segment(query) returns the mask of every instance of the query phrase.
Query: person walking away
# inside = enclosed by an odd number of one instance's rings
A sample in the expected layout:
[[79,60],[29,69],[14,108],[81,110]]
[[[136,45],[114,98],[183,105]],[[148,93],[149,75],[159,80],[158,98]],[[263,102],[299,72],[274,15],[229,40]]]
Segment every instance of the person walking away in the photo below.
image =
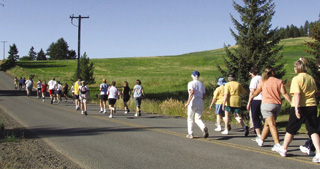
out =
[[44,80],[41,86],[42,98],[43,99],[42,102],[46,101],[45,100],[45,97],[48,89],[48,85],[46,84],[46,80]]
[[125,111],[124,114],[126,114],[130,112],[130,110],[127,103],[128,103],[128,102],[130,98],[130,96],[131,90],[127,81],[124,81],[122,92],[123,98],[124,107]]
[[41,98],[41,86],[42,84],[40,78],[37,83],[37,98]]
[[22,78],[23,77],[20,77],[19,82],[19,89],[20,91],[23,87],[23,84],[24,82]]
[[103,79],[102,82],[102,84],[100,84],[100,90],[99,88],[100,92],[100,113],[106,114],[105,113],[107,112],[106,105],[107,105],[106,102],[108,100],[108,96],[107,94],[109,86],[108,85],[106,79]]
[[136,107],[136,110],[135,117],[141,116],[141,108],[142,98],[145,97],[144,89],[143,88],[141,85],[141,82],[138,78],[136,81],[136,85],[135,85],[133,90],[135,103]]
[[54,97],[55,93],[55,90],[57,82],[55,81],[55,77],[53,77],[51,81],[50,79],[49,83],[48,81],[49,93],[51,101],[51,104],[53,104]]
[[194,138],[193,133],[193,125],[194,121],[199,127],[203,133],[203,137],[206,138],[209,136],[208,129],[205,125],[201,119],[202,114],[204,109],[204,102],[206,95],[205,91],[205,87],[203,83],[199,81],[200,74],[198,71],[194,71],[191,76],[193,80],[188,83],[188,94],[189,94],[187,102],[184,106],[188,108],[188,120],[187,118],[188,124],[188,133],[186,137],[191,139]]
[[213,98],[211,104],[209,108],[212,109],[214,103],[216,103],[215,106],[215,113],[217,116],[216,124],[217,128],[216,127],[215,131],[222,131],[221,124],[221,118],[224,117],[225,113],[222,109],[222,105],[224,96],[224,86],[226,83],[225,79],[222,77],[221,76],[218,80],[217,85],[218,85],[213,94]]
[[115,105],[118,98],[119,100],[119,94],[120,96],[118,89],[115,87],[116,83],[117,82],[113,81],[112,80],[111,85],[108,89],[108,93],[107,91],[108,96],[108,100],[109,104],[110,114],[109,118],[112,118],[114,113],[116,113],[116,109]]
[[[261,131],[262,125],[261,120],[262,122],[261,113],[261,107],[262,95],[260,92],[260,94],[253,98],[253,99],[250,103],[248,100],[247,110],[251,110],[249,112],[251,115],[251,119],[249,119],[253,122],[253,126],[257,135],[257,137],[261,137]],[[259,75],[259,71],[256,67],[252,67],[250,71],[249,72],[251,78],[252,78],[250,82],[249,89],[250,90],[249,97],[252,96],[255,91],[256,90],[261,79],[261,76]]]
[[258,85],[257,89],[255,91],[250,97],[248,101],[247,109],[249,109],[250,103],[254,100],[252,99],[262,93],[262,97],[261,112],[263,117],[265,121],[264,127],[260,138],[258,135],[255,139],[259,146],[264,146],[264,141],[268,135],[270,131],[275,144],[271,150],[273,151],[280,146],[278,131],[276,125],[276,120],[277,116],[281,109],[282,100],[280,94],[282,94],[285,99],[291,104],[291,100],[281,80],[274,77],[275,76],[275,72],[274,68],[267,66],[262,74],[262,78]]
[[290,94],[293,95],[288,124],[287,125],[283,145],[274,150],[277,151],[281,156],[285,157],[287,154],[287,149],[292,140],[293,140],[294,136],[298,131],[303,123],[305,123],[307,131],[311,138],[316,150],[316,155],[313,157],[312,162],[320,163],[320,141],[318,132],[318,128],[317,109],[315,94],[317,91],[316,83],[312,76],[307,74],[307,68],[305,60],[302,59],[295,62],[294,66],[294,70],[297,76],[293,77],[291,84],[290,90]]
[[81,84],[78,89],[80,103],[81,105],[81,114],[86,115],[87,115],[87,100],[89,99],[90,93],[89,88],[85,85],[85,81],[82,81]]
[[29,98],[31,91],[32,93],[32,82],[29,77],[28,80],[27,79],[25,83],[27,95]]
[[[225,84],[224,91],[224,98],[222,108],[225,112],[225,115],[224,120],[227,127],[228,127],[229,123],[229,114],[230,112],[234,113],[234,116],[237,121],[241,124],[244,131],[244,135],[247,137],[249,133],[249,127],[244,124],[243,120],[240,115],[241,111],[241,95],[246,95],[247,91],[244,89],[240,83],[236,81],[236,77],[232,72],[228,77],[229,82]],[[220,134],[224,134],[227,135],[228,133],[228,128],[227,128]]]
[[79,110],[80,108],[79,94],[79,90],[78,90],[81,84],[80,85],[81,79],[81,77],[78,77],[78,80],[74,83],[74,87],[75,91],[74,92],[75,100],[75,104],[76,110]]
[[14,86],[16,90],[18,87],[19,81],[17,77],[15,77],[14,80]]
[[67,83],[65,83],[65,85],[63,87],[63,93],[65,98],[65,102],[67,102],[68,98],[69,87]]
[[57,90],[56,91],[58,103],[59,104],[62,99],[61,98],[62,90],[63,86],[61,84],[59,80],[57,83]]

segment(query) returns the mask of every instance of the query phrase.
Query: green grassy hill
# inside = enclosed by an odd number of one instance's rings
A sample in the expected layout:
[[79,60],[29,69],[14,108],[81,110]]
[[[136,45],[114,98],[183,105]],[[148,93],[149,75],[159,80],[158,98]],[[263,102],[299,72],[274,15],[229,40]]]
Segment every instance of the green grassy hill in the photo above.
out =
[[[128,81],[130,86],[133,87],[136,79],[140,79],[147,95],[147,100],[144,101],[143,110],[150,112],[157,112],[170,111],[163,113],[172,114],[172,111],[178,111],[176,107],[181,110],[180,114],[184,114],[183,101],[187,100],[187,83],[192,80],[190,76],[193,70],[198,70],[201,74],[200,80],[205,84],[209,94],[213,92],[216,83],[215,80],[220,75],[216,65],[223,65],[222,57],[225,53],[223,48],[220,49],[197,52],[173,56],[146,57],[124,58],[100,59],[91,59],[95,67],[94,74],[97,83],[89,86],[92,92],[93,99],[98,92],[98,87],[102,79],[106,78],[108,83],[114,80],[119,88],[122,86],[123,81]],[[19,77],[27,77],[31,75],[35,75],[35,81],[39,79],[47,81],[54,77],[63,83],[71,84],[71,78],[76,70],[76,60],[64,60],[62,61],[22,61],[18,62],[18,66],[8,71],[11,75]],[[280,45],[284,45],[282,52],[284,56],[285,68],[287,73],[284,78],[289,80],[294,76],[293,63],[301,57],[310,57],[310,55],[304,52],[305,47],[304,43],[312,40],[309,38],[294,38],[281,41]],[[207,114],[206,118],[210,119],[214,118],[211,112],[207,110]],[[205,102],[207,108],[211,100],[211,95]],[[132,108],[134,108],[134,103],[131,103]],[[174,99],[169,100],[170,97]]]

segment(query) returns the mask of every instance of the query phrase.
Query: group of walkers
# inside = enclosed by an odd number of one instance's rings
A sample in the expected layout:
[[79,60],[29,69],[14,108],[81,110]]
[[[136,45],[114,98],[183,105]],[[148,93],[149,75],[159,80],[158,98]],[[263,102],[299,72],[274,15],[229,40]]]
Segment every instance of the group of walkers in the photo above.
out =
[[[275,144],[271,150],[277,152],[282,156],[286,156],[288,147],[291,142],[304,122],[310,138],[303,146],[299,146],[301,151],[309,155],[315,155],[311,161],[320,163],[320,141],[319,137],[320,131],[320,114],[317,118],[317,105],[315,96],[320,94],[317,90],[316,83],[312,76],[307,74],[307,60],[301,57],[294,65],[294,70],[297,75],[291,81],[290,93],[292,96],[292,100],[287,92],[282,81],[276,78],[276,71],[271,67],[267,66],[261,76],[260,76],[257,68],[252,68],[249,73],[252,78],[249,87],[250,91],[247,109],[250,110],[254,128],[257,135],[254,140],[260,146],[264,146],[264,141],[270,131]],[[241,96],[247,95],[247,91],[236,80],[235,75],[231,73],[228,77],[228,83],[222,76],[218,80],[218,86],[214,92],[212,101],[210,107],[211,110],[215,102],[215,112],[217,116],[217,122],[215,131],[222,131],[221,134],[227,135],[230,129],[229,124],[229,112],[233,113],[234,117],[242,126],[244,132],[244,136],[248,136],[249,132],[249,127],[244,124],[241,118]],[[195,123],[199,126],[203,133],[203,137],[206,138],[209,136],[208,130],[201,118],[204,106],[203,101],[205,98],[205,91],[204,86],[199,80],[200,72],[194,71],[191,75],[193,79],[188,85],[189,98],[185,106],[188,107],[188,131],[187,138],[193,138],[193,118],[195,119]],[[276,125],[277,116],[280,111],[282,102],[281,95],[291,104],[289,119],[283,144],[281,146]],[[224,121],[225,125],[223,132],[221,125],[221,117]],[[317,64],[320,72],[320,60]],[[264,126],[262,128],[262,122],[264,122]]]

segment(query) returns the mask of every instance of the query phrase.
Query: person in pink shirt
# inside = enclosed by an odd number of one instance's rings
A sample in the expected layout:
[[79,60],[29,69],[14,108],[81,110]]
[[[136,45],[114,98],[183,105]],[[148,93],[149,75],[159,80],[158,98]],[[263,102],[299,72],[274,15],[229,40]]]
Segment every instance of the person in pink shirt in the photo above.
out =
[[278,135],[278,131],[276,127],[276,120],[277,116],[280,111],[282,102],[281,103],[281,99],[280,94],[282,94],[285,99],[291,104],[291,100],[289,94],[287,93],[285,88],[281,80],[274,77],[275,76],[275,72],[273,68],[271,67],[266,67],[264,72],[262,75],[262,79],[259,83],[258,87],[254,93],[254,94],[250,96],[249,100],[249,104],[251,102],[254,97],[261,93],[262,93],[262,98],[261,111],[262,115],[265,120],[265,124],[262,132],[261,137],[256,137],[256,139],[255,139],[259,146],[263,146],[264,141],[270,131],[274,140],[275,144],[272,149],[272,151],[275,151],[276,147],[280,146],[279,136]]

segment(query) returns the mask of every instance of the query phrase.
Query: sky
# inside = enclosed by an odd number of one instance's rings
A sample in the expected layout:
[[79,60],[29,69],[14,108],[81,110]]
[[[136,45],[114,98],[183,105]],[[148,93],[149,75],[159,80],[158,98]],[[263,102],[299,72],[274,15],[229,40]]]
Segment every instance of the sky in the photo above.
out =
[[[226,44],[234,45],[235,41],[230,32],[230,28],[236,30],[231,20],[230,14],[240,21],[239,15],[232,5],[232,0],[0,0],[0,12],[0,41],[8,41],[5,43],[0,43],[0,58],[3,59],[3,45],[5,45],[5,55],[8,56],[9,45],[15,43],[19,51],[20,57],[27,56],[31,47],[35,47],[35,52],[39,52],[42,48],[45,52],[52,42],[57,42],[58,38],[63,38],[68,44],[70,49],[77,51],[78,47],[78,28],[73,24],[78,25],[78,19],[73,19],[72,25],[70,15],[86,17],[90,18],[81,20],[81,56],[85,51],[88,57],[93,58],[112,58],[178,55],[187,53],[221,48]],[[320,9],[320,0],[274,0],[275,6],[275,14],[272,20],[272,28],[279,27],[285,27],[292,24],[296,26],[304,25],[306,20],[312,22],[319,19]],[[235,0],[236,3],[242,4],[242,0]]]

